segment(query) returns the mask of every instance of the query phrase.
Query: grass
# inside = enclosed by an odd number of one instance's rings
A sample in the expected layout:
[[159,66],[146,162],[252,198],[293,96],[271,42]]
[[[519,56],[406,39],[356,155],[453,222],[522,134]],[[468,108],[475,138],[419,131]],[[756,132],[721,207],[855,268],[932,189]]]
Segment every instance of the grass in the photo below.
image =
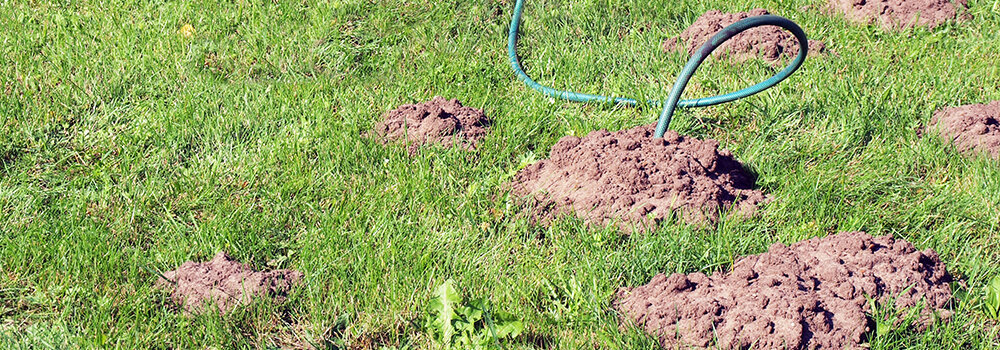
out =
[[[655,108],[617,108],[552,101],[516,82],[506,60],[505,41],[513,1],[240,1],[0,1],[0,213],[0,343],[7,347],[232,348],[322,346],[437,348],[417,322],[435,287],[452,278],[469,299],[482,298],[522,319],[527,330],[507,348],[657,348],[654,340],[635,328],[620,329],[609,303],[617,287],[644,284],[657,273],[724,270],[738,256],[763,252],[774,242],[789,243],[846,230],[895,235],[938,253],[961,282],[952,286],[958,297],[951,322],[920,333],[894,332],[889,340],[873,334],[872,348],[1000,348],[997,324],[982,311],[983,286],[1000,271],[1000,165],[994,160],[958,155],[948,144],[916,134],[937,107],[1000,100],[1000,19],[995,1],[970,0],[970,22],[890,33],[820,12],[823,0],[759,1],[752,3],[799,22],[813,38],[824,41],[836,53],[812,59],[787,82],[754,97],[721,106],[679,112],[672,127],[685,134],[717,139],[759,175],[758,186],[778,199],[754,219],[730,217],[712,228],[666,225],[652,233],[624,237],[610,229],[591,229],[570,218],[546,227],[527,224],[503,188],[522,162],[544,158],[560,136],[653,123]],[[659,51],[660,41],[675,35],[707,9],[748,10],[742,3],[721,1],[530,1],[527,6],[520,50],[528,73],[544,84],[587,92],[659,99],[665,97],[686,57]],[[221,249],[259,268],[295,268],[305,273],[305,282],[283,306],[260,302],[231,314],[188,317],[175,311],[164,292],[152,287],[156,274],[188,260],[207,260]],[[442,95],[485,110],[497,124],[477,152],[432,148],[410,158],[403,147],[385,146],[362,136],[389,108]],[[763,80],[775,70],[764,63],[733,64],[713,61],[699,69],[685,97],[724,93]],[[189,38],[180,32],[186,23],[195,29]]]

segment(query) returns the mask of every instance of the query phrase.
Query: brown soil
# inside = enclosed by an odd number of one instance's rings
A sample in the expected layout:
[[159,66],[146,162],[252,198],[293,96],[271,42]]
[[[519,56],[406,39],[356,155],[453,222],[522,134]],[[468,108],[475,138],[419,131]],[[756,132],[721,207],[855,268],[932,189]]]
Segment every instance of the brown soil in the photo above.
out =
[[213,304],[222,313],[228,312],[240,305],[246,305],[256,298],[272,298],[277,302],[283,302],[288,291],[303,278],[302,273],[292,270],[280,270],[265,272],[255,271],[248,265],[235,261],[224,252],[220,252],[211,261],[202,263],[184,262],[178,269],[164,273],[167,280],[161,278],[156,282],[159,287],[171,290],[171,299],[188,312],[201,312]]
[[[734,207],[746,215],[753,214],[758,206],[768,198],[761,192],[753,189],[755,177],[747,172],[728,150],[719,150],[719,143],[714,140],[702,140],[681,136],[670,130],[660,139],[653,139],[654,124],[611,133],[605,130],[595,131],[582,138],[571,136],[564,137],[553,146],[550,159],[540,161],[521,170],[514,179],[513,194],[531,199],[541,219],[546,220],[562,214],[573,213],[593,224],[607,225],[617,219],[620,229],[630,230],[629,224],[651,224],[669,217],[672,212],[678,212],[690,223],[715,222],[719,217],[719,211]],[[651,213],[653,222],[648,221]]]
[[995,101],[988,104],[978,104],[947,108],[941,109],[934,114],[928,126],[929,129],[938,131],[942,137],[950,141],[962,152],[977,152],[986,154],[996,159],[1000,159],[1000,101]]
[[[794,35],[782,28],[775,26],[763,26],[747,30],[728,40],[713,52],[716,57],[729,56],[733,61],[741,62],[756,58],[774,62],[784,56],[793,57],[797,55],[799,48]],[[716,10],[708,11],[701,16],[677,38],[666,39],[663,43],[663,50],[668,52],[680,50],[686,47],[688,54],[692,55],[714,35],[727,26],[740,20],[753,16],[766,15],[770,13],[763,9],[754,9],[748,12],[726,13]],[[809,54],[819,54],[825,52],[825,43],[809,39]],[[679,46],[684,43],[684,47]]]
[[923,329],[934,321],[933,313],[946,320],[952,313],[945,308],[952,296],[949,285],[951,278],[934,250],[917,251],[911,243],[886,236],[874,238],[863,232],[846,232],[824,238],[816,238],[796,243],[789,247],[776,243],[766,253],[739,258],[728,273],[718,272],[708,277],[702,273],[657,275],[647,285],[619,290],[615,307],[657,337],[664,348],[716,346],[729,349],[764,348],[822,349],[860,348],[870,324],[867,314],[870,310],[866,295],[885,305],[894,298],[898,309],[925,305],[917,327]]
[[829,0],[829,4],[833,9],[843,12],[849,20],[866,24],[874,22],[887,29],[894,29],[918,26],[926,26],[932,28],[952,19],[965,20],[971,17],[965,14],[959,17],[957,7],[967,8],[967,0]]
[[385,142],[401,140],[410,145],[409,150],[412,155],[420,146],[432,143],[441,145],[445,147],[459,146],[467,149],[474,149],[477,143],[486,135],[491,123],[481,110],[464,106],[456,99],[448,100],[441,97],[436,97],[425,103],[403,105],[385,114],[383,120],[376,125],[373,132],[383,138]]

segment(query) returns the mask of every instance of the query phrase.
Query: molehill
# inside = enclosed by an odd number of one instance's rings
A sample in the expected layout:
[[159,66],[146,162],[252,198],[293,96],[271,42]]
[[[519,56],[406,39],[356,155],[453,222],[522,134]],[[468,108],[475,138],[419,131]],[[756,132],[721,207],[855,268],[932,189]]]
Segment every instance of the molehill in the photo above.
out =
[[669,217],[673,213],[680,214],[688,223],[704,223],[717,221],[721,211],[733,208],[746,215],[752,215],[759,205],[769,199],[760,191],[754,189],[755,177],[744,169],[728,150],[719,150],[719,143],[713,139],[701,140],[680,135],[674,131],[667,131],[663,138],[653,138],[654,126],[649,125],[616,132],[601,130],[592,132],[582,138],[571,136],[562,137],[552,148],[550,158],[531,165],[521,170],[515,177],[512,188],[515,195],[529,199],[530,205],[536,212],[536,217],[546,221],[563,214],[575,214],[592,224],[605,225],[615,222],[625,231],[631,232],[631,226],[654,224]]
[[658,338],[665,349],[683,347],[741,349],[753,348],[826,349],[860,348],[871,323],[866,314],[871,311],[866,295],[884,305],[892,300],[899,309],[923,306],[918,328],[924,328],[938,318],[947,319],[952,312],[945,309],[952,297],[949,284],[952,279],[934,250],[917,251],[911,243],[888,236],[874,237],[862,232],[846,232],[824,238],[814,238],[788,246],[776,243],[766,253],[742,257],[735,262],[730,272],[717,272],[710,276],[701,273],[657,275],[647,285],[619,290],[614,306],[627,317]]
[[[749,29],[737,35],[720,46],[713,54],[717,57],[728,57],[734,61],[741,62],[756,58],[761,58],[767,61],[775,62],[782,57],[795,57],[800,49],[794,36],[781,28],[773,26],[763,26]],[[726,27],[736,22],[749,17],[770,14],[767,10],[758,8],[747,12],[729,13],[713,10],[704,13],[694,23],[681,33],[679,37],[665,40],[662,45],[663,50],[667,52],[686,50],[689,55],[694,55],[696,51],[714,35]],[[808,40],[809,54],[820,54],[825,52],[825,43],[814,40]]]
[[303,274],[295,270],[255,271],[251,266],[237,262],[225,253],[220,251],[211,261],[200,263],[188,261],[175,270],[162,274],[166,279],[160,277],[155,285],[171,291],[170,298],[188,312],[198,313],[210,310],[210,305],[214,305],[221,313],[226,313],[241,305],[246,305],[259,298],[270,298],[279,303],[285,302],[287,293],[302,279]]
[[428,144],[438,144],[444,147],[458,146],[465,149],[474,149],[479,141],[485,136],[492,123],[485,115],[482,110],[464,106],[456,99],[450,100],[437,96],[429,101],[417,104],[406,104],[388,112],[383,116],[383,120],[376,124],[373,133],[382,139],[383,143],[402,141],[409,145],[408,149],[411,155],[416,153],[420,146]]
[[967,0],[829,0],[830,7],[844,13],[848,20],[863,24],[875,23],[887,29],[896,29],[920,26],[925,26],[933,28],[955,18],[961,22],[972,17],[967,14],[959,15],[958,8],[967,8]]
[[927,128],[931,133],[936,132],[943,138],[953,143],[958,150],[965,153],[982,153],[1000,161],[1000,101],[995,101],[988,104],[975,104],[941,109],[934,114]]

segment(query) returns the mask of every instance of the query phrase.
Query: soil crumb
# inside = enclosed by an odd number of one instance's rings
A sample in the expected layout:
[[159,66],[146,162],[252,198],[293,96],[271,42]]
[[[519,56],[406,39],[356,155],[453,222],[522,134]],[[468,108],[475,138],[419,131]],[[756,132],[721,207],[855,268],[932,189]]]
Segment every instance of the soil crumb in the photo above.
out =
[[550,158],[533,164],[521,170],[513,181],[512,192],[517,196],[529,198],[542,221],[547,221],[559,215],[572,213],[592,224],[607,225],[615,221],[623,231],[631,232],[630,224],[653,225],[675,213],[680,214],[686,222],[698,224],[717,221],[721,211],[734,207],[743,214],[752,215],[760,204],[769,199],[760,191],[754,189],[755,177],[744,168],[727,149],[720,150],[718,141],[685,137],[669,129],[661,139],[653,138],[655,124],[616,132],[594,131],[583,137],[565,136],[552,147]]
[[945,139],[953,143],[960,152],[969,153],[983,153],[996,159],[1000,160],[1000,101],[995,101],[988,104],[975,104],[941,109],[934,114],[927,128],[936,131]]
[[897,29],[921,26],[932,28],[954,19],[962,21],[972,17],[967,14],[958,15],[958,7],[967,8],[967,0],[829,0],[832,8],[845,14],[848,20],[866,24],[875,23],[887,29]]
[[710,276],[701,273],[657,275],[646,286],[619,289],[615,307],[660,340],[664,348],[686,347],[738,349],[758,348],[821,349],[860,348],[871,323],[867,315],[871,311],[866,295],[884,306],[893,301],[900,310],[923,306],[916,328],[925,329],[937,318],[947,320],[952,313],[945,308],[953,296],[948,284],[952,279],[934,250],[918,251],[911,243],[888,236],[873,237],[863,232],[845,232],[823,238],[815,238],[796,243],[789,247],[776,242],[766,253],[742,257],[735,262],[730,272],[717,272]]
[[[742,62],[755,58],[761,58],[767,61],[776,62],[782,57],[795,57],[798,53],[799,48],[796,38],[789,32],[782,28],[775,26],[763,26],[747,30],[728,40],[712,53],[717,57],[729,56],[733,61]],[[767,10],[758,8],[747,12],[727,13],[716,10],[708,11],[701,16],[689,27],[681,33],[679,37],[665,40],[662,46],[664,51],[669,52],[685,49],[689,55],[693,54],[713,36],[724,28],[740,20],[750,17],[770,14]],[[809,54],[825,54],[826,48],[824,43],[816,40],[808,40]]]
[[464,106],[456,99],[450,100],[437,96],[429,101],[417,104],[406,104],[388,112],[384,115],[383,120],[376,125],[373,132],[382,138],[383,142],[402,141],[409,145],[409,150],[412,155],[423,145],[434,143],[447,147],[457,146],[467,149],[474,149],[479,141],[485,136],[492,123],[485,115],[482,110]]
[[199,313],[207,310],[213,304],[221,312],[226,313],[241,305],[246,305],[256,298],[271,298],[279,303],[284,301],[291,288],[301,280],[304,274],[293,270],[255,271],[248,265],[237,262],[225,253],[220,251],[211,261],[202,263],[186,262],[176,269],[163,274],[166,279],[160,278],[157,282],[157,286],[171,290],[171,299],[188,312]]

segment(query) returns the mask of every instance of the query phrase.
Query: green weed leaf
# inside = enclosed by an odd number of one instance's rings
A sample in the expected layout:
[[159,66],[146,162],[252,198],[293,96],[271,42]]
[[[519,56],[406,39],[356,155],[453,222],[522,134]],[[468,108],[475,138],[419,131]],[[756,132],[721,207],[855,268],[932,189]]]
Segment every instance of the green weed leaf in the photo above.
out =
[[431,309],[437,311],[437,316],[434,322],[440,331],[442,340],[447,343],[451,340],[455,332],[452,321],[455,315],[454,307],[462,302],[461,297],[455,288],[453,280],[449,279],[437,288],[435,295],[435,299],[432,300],[432,305]]
[[993,278],[986,288],[986,295],[984,305],[988,316],[994,319],[1000,319],[1000,275]]
[[495,336],[500,339],[504,339],[515,338],[519,336],[524,330],[524,324],[520,321],[511,321],[502,323],[496,325],[495,330],[496,333]]

